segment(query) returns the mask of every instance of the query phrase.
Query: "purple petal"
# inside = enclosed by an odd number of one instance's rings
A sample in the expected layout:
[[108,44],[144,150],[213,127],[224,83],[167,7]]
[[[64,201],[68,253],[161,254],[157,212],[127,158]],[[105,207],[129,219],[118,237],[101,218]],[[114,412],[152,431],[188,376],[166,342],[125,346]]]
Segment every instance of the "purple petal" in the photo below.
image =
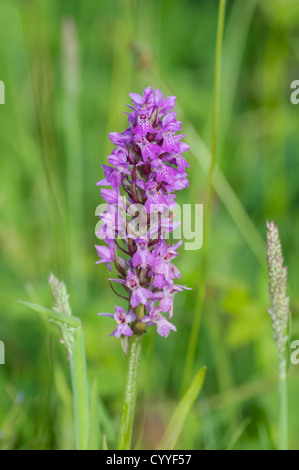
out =
[[122,335],[125,336],[132,336],[133,334],[133,332],[131,328],[125,323],[119,325],[117,325],[115,329],[110,335],[110,336],[114,336],[118,338]]
[[161,315],[158,321],[157,322],[157,331],[159,335],[166,338],[169,335],[170,331],[170,330],[177,331],[175,326],[169,322]]
[[127,315],[127,320],[126,318],[127,323],[131,323],[137,320],[137,315],[133,312],[132,308]]
[[133,104],[137,107],[142,106],[144,104],[145,100],[143,97],[136,93],[130,93],[129,95],[132,100]]

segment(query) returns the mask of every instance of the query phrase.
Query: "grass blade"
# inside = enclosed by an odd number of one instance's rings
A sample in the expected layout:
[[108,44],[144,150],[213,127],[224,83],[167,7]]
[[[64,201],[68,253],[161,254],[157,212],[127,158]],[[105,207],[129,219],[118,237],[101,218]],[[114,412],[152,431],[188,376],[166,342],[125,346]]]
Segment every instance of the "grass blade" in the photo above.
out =
[[97,379],[95,379],[92,386],[91,390],[90,403],[90,433],[89,450],[98,450],[100,446],[101,437],[100,432],[99,413],[98,400],[98,384]]
[[180,435],[184,425],[186,419],[191,409],[201,390],[204,380],[206,371],[206,367],[202,367],[198,372],[195,377],[192,383],[187,391],[180,401],[171,419],[160,444],[159,445],[159,450],[173,450],[175,447]]
[[73,396],[73,401],[75,421],[76,447],[77,450],[87,450],[89,445],[89,409],[88,388],[84,339],[81,321],[77,318],[70,315],[66,315],[53,310],[48,309],[40,305],[25,301],[19,301],[23,304],[46,317],[49,320],[59,324],[63,328],[71,328],[73,337],[73,346],[70,352],[70,366]]
[[18,301],[21,303],[27,306],[33,310],[47,317],[47,318],[55,321],[64,323],[71,327],[76,328],[81,328],[81,321],[77,317],[65,315],[50,309],[44,307],[38,304],[33,303],[25,301]]
[[75,336],[73,355],[71,359],[71,373],[73,393],[75,423],[76,435],[76,446],[77,450],[87,450],[89,443],[89,408],[88,391],[87,376],[85,352],[84,340],[82,328],[80,328]]
[[235,432],[232,437],[227,447],[227,450],[233,450],[235,447],[238,441],[243,434],[247,428],[251,423],[252,419],[250,417],[246,417]]
[[102,442],[102,450],[109,450],[108,448],[106,435],[104,434],[103,433]]

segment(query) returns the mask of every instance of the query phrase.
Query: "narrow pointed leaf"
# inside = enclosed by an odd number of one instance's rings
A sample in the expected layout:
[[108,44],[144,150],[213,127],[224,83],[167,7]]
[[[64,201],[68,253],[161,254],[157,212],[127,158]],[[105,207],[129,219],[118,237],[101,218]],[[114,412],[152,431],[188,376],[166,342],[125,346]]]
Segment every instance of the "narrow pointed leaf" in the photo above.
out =
[[105,434],[103,434],[102,443],[102,450],[108,450],[107,439]]
[[189,388],[179,403],[171,419],[163,437],[160,444],[159,444],[158,448],[162,450],[173,450],[175,447],[180,435],[184,425],[186,419],[189,413],[201,390],[204,380],[206,371],[206,367],[204,367],[199,370]]
[[72,386],[73,390],[74,411],[76,435],[76,450],[87,450],[89,446],[90,418],[89,413],[90,406],[89,403],[87,375],[85,349],[83,331],[80,327],[75,337],[73,354],[70,361]]
[[90,396],[90,433],[89,450],[98,450],[100,446],[101,439],[100,430],[99,416],[98,401],[98,383],[96,378],[92,385]]
[[25,301],[18,301],[21,303],[27,306],[37,312],[50,319],[67,324],[69,326],[76,328],[80,328],[81,326],[81,321],[76,317],[62,314],[53,310],[44,307],[38,304],[33,303]]

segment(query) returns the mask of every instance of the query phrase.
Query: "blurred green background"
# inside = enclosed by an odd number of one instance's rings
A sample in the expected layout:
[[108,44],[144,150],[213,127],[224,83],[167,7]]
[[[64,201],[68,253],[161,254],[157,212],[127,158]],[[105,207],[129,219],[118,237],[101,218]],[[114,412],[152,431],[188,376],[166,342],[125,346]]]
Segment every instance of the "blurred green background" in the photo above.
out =
[[[112,312],[117,301],[108,284],[106,266],[96,265],[95,208],[102,202],[96,182],[103,177],[101,166],[112,149],[107,133],[126,129],[126,105],[131,91],[140,92],[148,85],[178,97],[178,115],[191,148],[187,155],[190,165],[190,187],[179,196],[179,202],[202,203],[206,189],[211,127],[214,57],[218,4],[217,0],[22,0],[2,0],[0,8],[0,78],[6,85],[6,104],[0,107],[0,243],[1,254],[0,277],[1,320],[0,337],[6,347],[6,364],[0,366],[0,449],[66,449],[74,447],[72,405],[68,362],[57,331],[17,301],[21,299],[52,306],[47,280],[51,270],[67,283],[73,312],[83,320],[90,387],[99,400],[93,445],[99,449],[102,432],[106,434],[110,448],[114,446],[123,384],[125,358],[118,341],[108,336],[113,326],[109,319],[99,318],[97,312]],[[279,225],[289,277],[289,291],[293,316],[291,339],[299,339],[298,307],[299,246],[298,189],[299,107],[290,103],[290,83],[299,77],[299,4],[297,0],[228,0],[224,46],[218,164],[212,217],[207,292],[193,373],[203,364],[208,367],[204,388],[186,423],[178,445],[179,449],[271,449],[276,447],[278,431],[277,355],[272,338],[264,252],[266,219],[273,220]],[[194,289],[176,296],[174,321],[178,331],[166,340],[155,335],[146,335],[134,440],[143,448],[155,448],[180,396],[181,384],[195,306],[201,253],[181,250],[177,263],[184,283]],[[299,421],[298,416],[299,366],[291,366],[289,374],[289,448],[299,449]]]

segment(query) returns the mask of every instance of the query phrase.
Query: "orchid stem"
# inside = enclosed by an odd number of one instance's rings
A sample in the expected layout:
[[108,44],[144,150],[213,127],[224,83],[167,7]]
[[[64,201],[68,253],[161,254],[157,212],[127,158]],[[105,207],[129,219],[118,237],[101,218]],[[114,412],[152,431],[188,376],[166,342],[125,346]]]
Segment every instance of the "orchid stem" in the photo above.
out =
[[[126,369],[125,381],[122,402],[117,447],[118,450],[130,450],[131,448],[132,434],[134,421],[136,397],[137,395],[138,379],[142,347],[142,334],[138,334],[134,333],[130,338]],[[143,304],[136,308],[136,312],[138,318],[142,318],[144,309]]]
[[279,450],[288,450],[288,415],[287,394],[287,386],[286,365],[286,361],[283,357],[280,362],[279,381]]

